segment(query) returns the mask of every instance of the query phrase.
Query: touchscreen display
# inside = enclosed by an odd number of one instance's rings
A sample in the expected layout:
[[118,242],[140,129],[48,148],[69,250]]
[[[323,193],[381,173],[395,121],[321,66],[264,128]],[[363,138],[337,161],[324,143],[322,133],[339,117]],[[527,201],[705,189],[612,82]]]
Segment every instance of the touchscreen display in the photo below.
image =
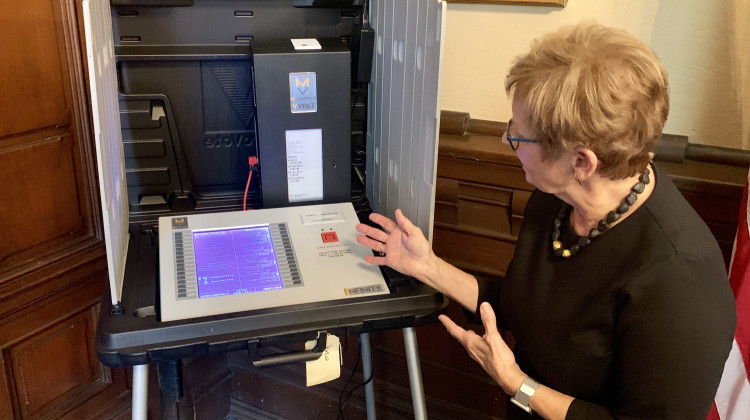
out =
[[283,284],[271,236],[269,226],[253,227],[193,232],[193,240],[199,298],[239,294],[278,289],[282,288]]

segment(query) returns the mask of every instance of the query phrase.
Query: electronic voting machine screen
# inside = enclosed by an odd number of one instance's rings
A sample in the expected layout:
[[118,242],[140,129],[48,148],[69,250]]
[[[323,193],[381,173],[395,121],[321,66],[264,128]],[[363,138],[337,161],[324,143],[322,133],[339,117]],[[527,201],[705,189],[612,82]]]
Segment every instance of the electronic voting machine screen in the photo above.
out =
[[351,203],[317,205],[219,213],[210,213],[164,217],[159,218],[159,238],[161,321],[168,321],[298,304],[302,304],[390,293],[378,267],[366,263],[362,258],[372,252],[356,242],[358,218]]

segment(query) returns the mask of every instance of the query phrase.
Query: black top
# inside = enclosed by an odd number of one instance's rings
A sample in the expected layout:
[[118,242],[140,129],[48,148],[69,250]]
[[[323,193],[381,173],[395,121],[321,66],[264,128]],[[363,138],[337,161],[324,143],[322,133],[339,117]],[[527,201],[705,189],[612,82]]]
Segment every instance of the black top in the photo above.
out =
[[[627,218],[604,233],[568,260],[554,255],[550,245],[554,219],[563,202],[552,195],[535,191],[529,200],[512,262],[502,283],[480,280],[479,302],[488,301],[493,305],[501,327],[511,330],[517,342],[514,350],[518,364],[524,372],[541,383],[574,398],[566,419],[651,418],[665,419],[684,418],[704,419],[711,405],[732,342],[736,319],[733,296],[720,250],[710,231],[663,171],[655,168],[656,188],[645,203]],[[508,419],[530,419],[527,414],[508,401]],[[562,229],[572,230],[568,222]]]

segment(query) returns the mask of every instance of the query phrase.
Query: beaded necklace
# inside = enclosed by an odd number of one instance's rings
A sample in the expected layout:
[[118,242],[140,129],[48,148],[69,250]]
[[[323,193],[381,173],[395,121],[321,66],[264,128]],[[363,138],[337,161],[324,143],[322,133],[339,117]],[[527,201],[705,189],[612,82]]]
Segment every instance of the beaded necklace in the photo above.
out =
[[650,183],[650,170],[648,168],[639,176],[638,181],[631,189],[631,191],[625,198],[621,204],[614,210],[609,212],[606,217],[598,222],[597,227],[591,229],[587,236],[579,238],[578,242],[568,249],[564,248],[560,238],[560,230],[563,218],[567,215],[572,207],[568,204],[564,203],[558,212],[553,224],[552,243],[552,247],[555,255],[567,258],[577,254],[581,249],[589,245],[592,240],[610,228],[611,224],[618,220],[622,214],[626,213],[637,200],[638,196],[645,190],[645,186]]

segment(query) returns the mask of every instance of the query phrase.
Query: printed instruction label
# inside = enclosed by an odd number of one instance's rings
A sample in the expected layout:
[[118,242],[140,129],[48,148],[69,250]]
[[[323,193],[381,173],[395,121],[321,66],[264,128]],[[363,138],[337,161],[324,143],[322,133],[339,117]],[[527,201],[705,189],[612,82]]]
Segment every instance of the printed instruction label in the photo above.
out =
[[315,72],[306,72],[302,73],[289,73],[290,95],[290,109],[293,114],[300,113],[312,113],[317,112],[317,85]]
[[318,247],[318,258],[327,258],[329,259],[340,258],[353,253],[351,249],[347,244],[336,243],[338,244],[333,244],[323,245]]
[[342,212],[338,211],[324,211],[322,212],[310,213],[302,214],[301,217],[302,224],[306,225],[327,223],[336,222],[341,222],[345,221],[345,219]]
[[286,130],[286,137],[287,176],[288,198],[290,203],[297,202],[323,200],[323,173],[322,150],[322,129],[305,129],[303,130]]

